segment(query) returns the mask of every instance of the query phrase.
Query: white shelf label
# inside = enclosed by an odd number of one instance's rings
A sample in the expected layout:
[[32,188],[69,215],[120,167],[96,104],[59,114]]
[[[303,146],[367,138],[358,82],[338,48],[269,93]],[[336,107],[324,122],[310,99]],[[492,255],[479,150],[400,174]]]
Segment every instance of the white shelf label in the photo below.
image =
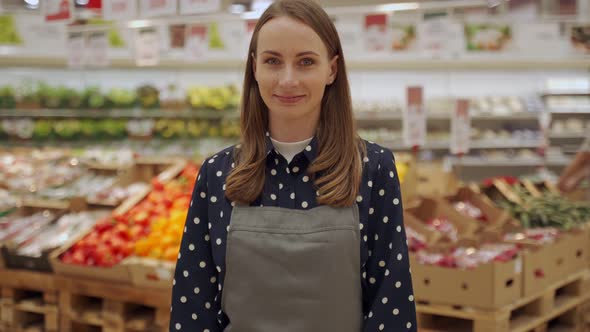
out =
[[187,60],[198,61],[205,59],[207,55],[209,42],[208,39],[208,26],[203,24],[192,24],[187,27],[187,34],[185,46],[185,55]]
[[74,9],[73,0],[46,0],[41,3],[42,7],[43,15],[47,22],[70,21],[73,17],[73,11]]
[[139,66],[154,66],[158,64],[160,60],[160,44],[158,32],[155,28],[151,28],[136,29],[135,44],[135,50],[136,64]]
[[86,50],[86,61],[89,66],[98,67],[105,67],[109,65],[108,50],[109,41],[108,40],[107,32],[102,31],[100,32],[92,32],[88,34]]
[[79,68],[83,67],[85,63],[85,56],[84,58],[85,51],[85,34],[81,32],[72,32],[68,33],[67,40],[67,44],[68,66],[72,68]]
[[175,15],[177,12],[177,0],[140,0],[140,4],[141,14],[144,17],[152,17],[170,15]]
[[468,154],[470,147],[471,120],[469,114],[469,101],[467,100],[461,99],[456,101],[456,108],[451,119],[451,126],[450,149],[452,154]]
[[133,19],[137,17],[137,1],[121,0],[102,0],[103,12],[103,16],[105,20],[122,20]]
[[180,14],[188,14],[207,13],[216,12],[221,9],[221,0],[180,0]]
[[427,117],[425,109],[422,102],[422,87],[409,87],[407,90],[407,97],[408,101],[407,106],[404,110],[403,125],[403,134],[404,142],[407,146],[416,147],[425,145],[426,141],[426,119]]

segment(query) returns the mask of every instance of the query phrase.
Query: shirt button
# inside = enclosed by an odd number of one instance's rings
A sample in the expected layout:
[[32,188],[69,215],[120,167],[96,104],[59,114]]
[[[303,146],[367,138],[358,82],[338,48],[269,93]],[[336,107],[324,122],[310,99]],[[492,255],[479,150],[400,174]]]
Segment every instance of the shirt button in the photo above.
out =
[[299,171],[299,167],[295,166],[292,168],[292,172],[294,173],[298,173]]

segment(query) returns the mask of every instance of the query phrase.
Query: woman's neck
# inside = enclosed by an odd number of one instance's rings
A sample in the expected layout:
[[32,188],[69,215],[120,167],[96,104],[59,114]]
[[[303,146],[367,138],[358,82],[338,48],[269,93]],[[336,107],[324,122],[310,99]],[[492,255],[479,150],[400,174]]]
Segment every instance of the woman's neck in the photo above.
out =
[[293,119],[279,119],[271,116],[269,120],[269,131],[272,138],[278,141],[286,143],[299,142],[315,136],[318,121],[309,118]]

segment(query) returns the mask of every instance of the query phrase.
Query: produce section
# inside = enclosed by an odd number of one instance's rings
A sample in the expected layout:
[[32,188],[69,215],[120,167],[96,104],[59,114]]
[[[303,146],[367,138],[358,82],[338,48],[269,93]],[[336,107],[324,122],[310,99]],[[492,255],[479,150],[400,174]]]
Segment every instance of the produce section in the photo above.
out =
[[[561,192],[555,183],[574,158],[590,129],[590,94],[587,1],[499,1],[426,1],[375,5],[373,0],[352,6],[330,1],[329,11],[342,40],[358,135],[393,151],[400,184],[414,293],[408,300],[416,303],[419,332],[590,332],[590,178],[572,192]],[[103,6],[124,1],[71,1],[74,9],[72,22],[47,22],[41,10],[27,1],[0,1],[0,301],[0,332],[109,332],[168,331],[174,270],[196,179],[202,161],[239,140],[244,57],[254,21],[245,18],[256,13],[249,1],[241,2],[247,12],[229,15],[229,7],[210,13],[185,13],[180,0],[151,2],[177,4],[175,14],[146,13],[140,1],[132,16],[111,17]],[[424,144],[415,145],[405,128],[411,122],[410,91],[420,90],[420,109],[426,112]],[[457,127],[461,116],[458,100],[467,101],[464,127]],[[366,26],[370,15],[383,25]]]

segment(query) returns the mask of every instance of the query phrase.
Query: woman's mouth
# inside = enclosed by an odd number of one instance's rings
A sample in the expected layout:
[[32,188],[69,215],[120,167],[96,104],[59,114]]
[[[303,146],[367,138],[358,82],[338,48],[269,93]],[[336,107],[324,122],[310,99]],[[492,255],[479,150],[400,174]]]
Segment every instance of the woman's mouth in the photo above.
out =
[[286,95],[275,95],[277,94],[273,95],[278,101],[284,104],[295,104],[302,100],[305,96],[306,95],[294,95],[290,96]]

